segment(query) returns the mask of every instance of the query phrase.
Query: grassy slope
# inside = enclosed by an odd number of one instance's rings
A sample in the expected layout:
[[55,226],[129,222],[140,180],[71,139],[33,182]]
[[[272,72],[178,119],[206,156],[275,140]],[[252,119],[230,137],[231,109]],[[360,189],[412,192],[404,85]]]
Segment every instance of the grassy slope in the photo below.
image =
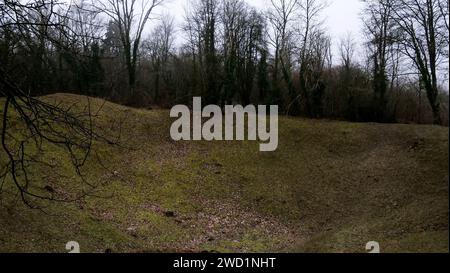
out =
[[[105,170],[94,160],[89,161],[85,171],[91,181],[104,184],[94,196],[73,204],[48,204],[45,209],[48,214],[24,208],[20,203],[12,208],[4,199],[0,208],[0,252],[65,252],[65,242],[74,240],[80,243],[82,252],[102,252],[108,249],[119,252],[160,251],[213,251],[264,252],[269,251],[292,252],[363,252],[367,241],[379,241],[383,252],[448,252],[448,129],[433,126],[362,124],[280,118],[280,146],[276,153],[260,153],[256,142],[172,142],[169,137],[170,120],[166,111],[148,111],[131,109],[107,103],[101,113],[100,123],[106,126],[114,119],[126,117],[128,121],[123,125],[122,140],[126,149],[96,142],[95,148],[110,171]],[[62,178],[49,171],[35,170],[34,177],[43,184],[57,187],[57,182],[77,189],[64,156],[48,152],[71,176]],[[54,95],[44,98],[50,101],[86,101],[82,98],[71,95]],[[102,102],[94,99],[97,108]],[[176,217],[167,217],[173,211]]]

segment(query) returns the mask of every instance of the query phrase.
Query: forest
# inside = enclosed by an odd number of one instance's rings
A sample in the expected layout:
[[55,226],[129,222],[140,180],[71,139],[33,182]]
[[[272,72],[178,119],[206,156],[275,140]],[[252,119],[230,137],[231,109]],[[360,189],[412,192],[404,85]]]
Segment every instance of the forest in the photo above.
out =
[[[278,105],[285,115],[367,122],[430,123],[448,125],[448,2],[441,0],[420,1],[404,0],[366,0],[361,15],[364,25],[364,41],[358,40],[351,33],[337,40],[332,38],[324,25],[327,2],[322,0],[272,0],[266,10],[256,9],[242,0],[190,0],[181,25],[175,24],[174,18],[165,9],[164,0],[56,1],[52,0],[19,1],[3,0],[0,4],[0,54],[2,77],[7,77],[28,94],[35,96],[58,92],[74,93],[103,98],[126,105],[144,108],[162,107],[167,108],[177,104],[191,104],[193,96],[202,96],[206,104],[265,104]],[[363,54],[357,53],[359,47],[363,48]]]

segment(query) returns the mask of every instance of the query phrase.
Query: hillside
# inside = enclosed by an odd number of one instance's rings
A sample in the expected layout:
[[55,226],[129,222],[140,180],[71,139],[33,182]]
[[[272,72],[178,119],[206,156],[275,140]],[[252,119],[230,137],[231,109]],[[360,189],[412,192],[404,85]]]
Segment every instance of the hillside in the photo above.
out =
[[[271,153],[260,153],[257,142],[174,142],[169,137],[170,118],[167,110],[136,110],[106,102],[96,122],[106,128],[114,120],[127,119],[122,125],[120,146],[96,141],[93,147],[101,162],[91,157],[84,169],[89,181],[101,185],[93,195],[74,203],[55,203],[45,204],[44,212],[27,208],[20,202],[12,206],[10,198],[3,196],[0,207],[0,252],[65,252],[66,241],[80,242],[82,252],[174,252],[216,251],[221,252],[364,252],[367,241],[378,241],[383,252],[448,252],[449,193],[448,189],[449,137],[448,128],[433,126],[366,124],[286,118],[280,118],[280,139],[278,151]],[[36,180],[61,192],[65,190],[60,184],[64,183],[73,189],[74,174],[66,167],[67,173],[62,177],[48,170],[34,170],[33,175]],[[78,102],[83,105],[87,99],[78,96],[57,94],[45,97],[46,101]],[[65,166],[66,157],[49,152],[48,156]],[[90,99],[95,109],[104,104],[102,100]]]

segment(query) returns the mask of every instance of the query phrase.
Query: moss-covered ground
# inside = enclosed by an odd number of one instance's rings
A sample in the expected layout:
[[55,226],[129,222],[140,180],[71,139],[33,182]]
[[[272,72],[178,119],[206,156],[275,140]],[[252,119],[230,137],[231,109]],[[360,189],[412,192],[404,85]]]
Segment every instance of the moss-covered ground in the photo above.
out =
[[[87,180],[99,186],[88,196],[74,203],[42,203],[42,210],[32,210],[8,194],[14,187],[7,181],[0,199],[0,252],[66,252],[65,245],[68,241],[78,241],[83,252],[202,252],[364,252],[366,243],[373,240],[380,243],[382,252],[448,252],[449,234],[448,151],[449,129],[435,126],[368,124],[288,118],[280,118],[280,141],[278,151],[271,153],[260,153],[258,142],[175,142],[170,139],[169,130],[172,121],[165,110],[139,110],[91,99],[93,109],[103,106],[95,122],[113,137],[120,135],[120,145],[111,145],[101,141],[94,142],[93,153],[82,170]],[[69,195],[77,191],[80,184],[67,156],[49,146],[43,157],[58,163],[56,169],[36,169],[31,172],[36,187],[52,186],[59,195]],[[86,104],[86,97],[57,94],[42,98],[50,102]],[[120,132],[111,124],[123,119]]]

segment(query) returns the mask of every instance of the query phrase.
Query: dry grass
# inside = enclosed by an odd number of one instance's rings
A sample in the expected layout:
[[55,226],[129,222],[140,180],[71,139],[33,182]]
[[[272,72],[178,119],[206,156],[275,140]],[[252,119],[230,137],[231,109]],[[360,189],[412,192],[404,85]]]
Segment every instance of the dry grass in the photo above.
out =
[[[46,204],[47,214],[27,209],[20,204],[12,206],[9,198],[3,196],[0,212],[0,252],[64,252],[66,241],[79,241],[82,252],[102,252],[108,249],[118,252],[174,251],[183,252],[213,251],[226,252],[364,252],[367,241],[379,241],[383,252],[448,252],[448,129],[434,126],[363,124],[341,122],[280,118],[280,145],[276,153],[260,153],[258,142],[173,142],[169,135],[170,118],[167,111],[136,110],[106,103],[96,121],[110,135],[118,134],[110,125],[120,119],[126,120],[122,128],[121,147],[98,143],[94,146],[107,170],[92,158],[84,170],[91,181],[102,185],[93,196],[73,204]],[[35,177],[42,185],[63,183],[60,191],[77,190],[63,156],[52,154],[68,177],[62,178],[47,170],[34,170]],[[83,105],[86,100],[80,96],[58,94],[46,97],[48,101],[78,102]],[[97,108],[104,103],[100,100],[91,99],[92,104]]]

